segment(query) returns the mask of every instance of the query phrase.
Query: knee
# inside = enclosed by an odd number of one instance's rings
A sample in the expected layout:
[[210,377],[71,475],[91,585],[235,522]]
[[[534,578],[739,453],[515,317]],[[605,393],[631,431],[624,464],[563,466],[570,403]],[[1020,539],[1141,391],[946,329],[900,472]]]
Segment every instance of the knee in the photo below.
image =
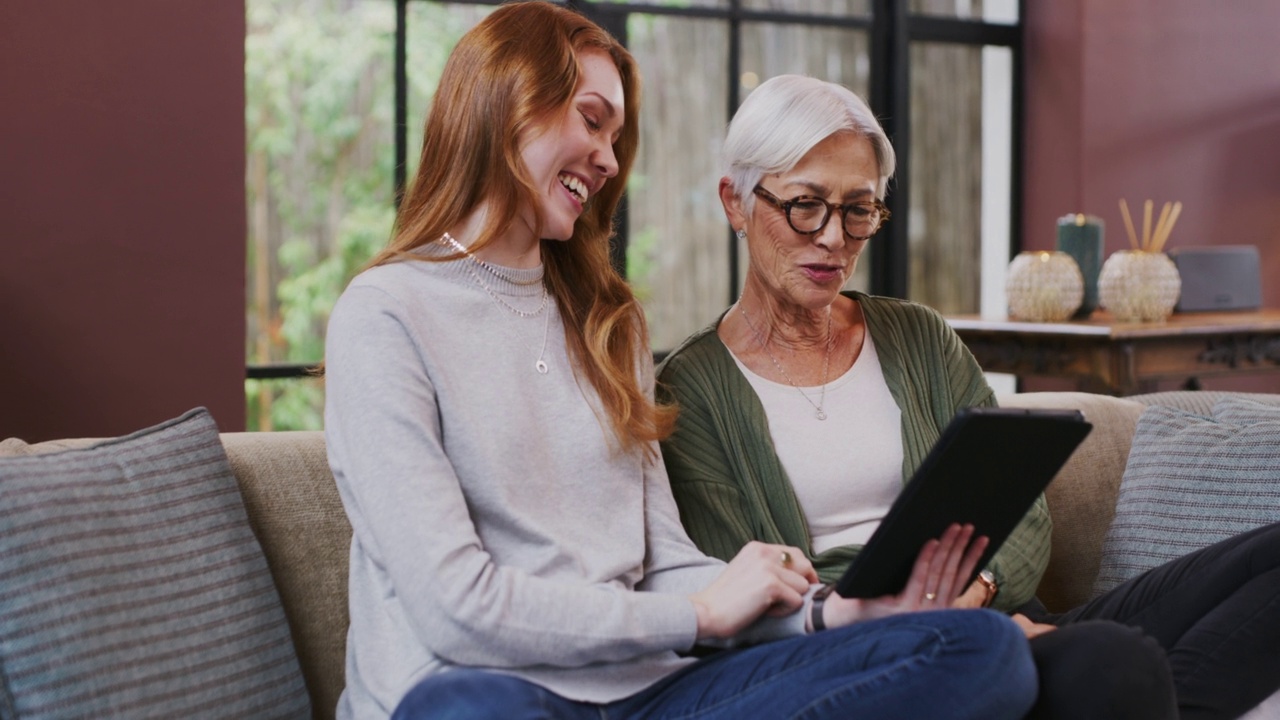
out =
[[1086,663],[1096,669],[1098,687],[1107,688],[1116,693],[1131,692],[1138,688],[1172,697],[1172,677],[1166,653],[1156,640],[1139,629],[1117,623],[1100,621],[1080,624],[1082,639],[1075,663],[1078,667]]
[[1280,523],[1274,523],[1257,529],[1257,547],[1258,555],[1257,562],[1259,566],[1257,572],[1265,572],[1280,566]]
[[518,678],[476,670],[455,670],[431,676],[418,683],[401,699],[390,720],[444,720],[454,718],[465,718],[479,720],[498,720],[517,716],[516,707],[538,702],[536,695],[536,687]]
[[1007,615],[991,610],[964,610],[955,612],[962,618],[962,634],[953,636],[951,646],[958,659],[964,658],[969,687],[1000,688],[1002,695],[994,706],[979,710],[976,716],[986,718],[1009,717],[1022,717],[1033,706],[1037,693],[1037,673],[1025,634]]
[[1137,629],[1112,622],[1092,621],[1068,625],[1033,640],[1031,645],[1040,679],[1040,698],[1037,704],[1039,717],[1107,717],[1127,720],[1171,718],[1177,716],[1172,676],[1165,652],[1157,642]]
[[1216,544],[1228,548],[1228,556],[1241,554],[1256,572],[1262,572],[1280,565],[1280,522],[1259,526],[1230,537]]

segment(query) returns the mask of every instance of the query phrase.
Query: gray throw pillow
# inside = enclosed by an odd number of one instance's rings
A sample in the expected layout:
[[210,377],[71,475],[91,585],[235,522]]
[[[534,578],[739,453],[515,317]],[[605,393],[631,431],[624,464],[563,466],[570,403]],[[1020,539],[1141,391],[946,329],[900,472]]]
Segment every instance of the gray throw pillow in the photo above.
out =
[[1119,492],[1115,517],[1105,537],[1094,595],[1100,595],[1145,571],[1239,533],[1280,520],[1280,419],[1246,424],[1230,423],[1161,406],[1150,406],[1140,416]]
[[202,407],[163,424],[83,449],[0,459],[0,716],[7,718],[310,717],[309,702],[284,614],[262,551],[250,529],[240,495],[212,418]]

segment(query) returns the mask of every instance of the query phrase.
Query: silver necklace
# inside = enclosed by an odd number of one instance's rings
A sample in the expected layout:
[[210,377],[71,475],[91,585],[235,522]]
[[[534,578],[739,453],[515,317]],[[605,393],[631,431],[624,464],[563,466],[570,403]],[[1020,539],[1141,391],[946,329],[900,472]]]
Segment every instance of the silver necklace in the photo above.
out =
[[828,418],[824,410],[830,358],[834,337],[831,332],[831,309],[827,310],[827,326],[826,330],[828,338],[826,346],[820,400],[816,404],[791,377],[770,350],[765,339],[751,320],[740,300],[737,306],[747,324],[757,341],[774,365],[787,381],[815,409],[815,417],[820,421],[824,421]]
[[[496,302],[518,316],[525,317],[534,317],[544,311],[547,305],[549,295],[544,286],[542,290],[541,302],[534,311],[524,311],[509,304],[484,281],[471,265],[467,265],[468,271],[472,276],[492,298]],[[468,249],[446,232],[440,239],[456,251],[461,252],[476,265],[486,267],[485,263],[471,253]],[[540,277],[537,282],[542,282]],[[500,273],[498,277],[503,277]]]
[[532,279],[517,279],[508,269],[499,267],[479,258],[472,253],[468,249],[446,232],[442,237],[454,250],[464,253],[471,260],[496,278],[518,286],[530,286],[542,282],[542,274]]
[[[532,311],[523,311],[509,304],[484,281],[471,265],[467,265],[468,272],[496,303],[518,316],[526,318],[535,317],[547,308],[549,296],[544,284],[542,288],[541,301],[537,309]],[[511,281],[509,277],[473,255],[468,249],[446,232],[439,238],[453,249],[462,253],[473,262],[488,270],[500,279]],[[544,329],[542,341],[537,360],[534,366],[537,373],[547,375],[550,369],[544,358],[549,331],[549,326],[551,313],[547,312],[544,317]],[[530,285],[534,282],[541,282],[541,277],[534,281],[514,282],[518,285]]]

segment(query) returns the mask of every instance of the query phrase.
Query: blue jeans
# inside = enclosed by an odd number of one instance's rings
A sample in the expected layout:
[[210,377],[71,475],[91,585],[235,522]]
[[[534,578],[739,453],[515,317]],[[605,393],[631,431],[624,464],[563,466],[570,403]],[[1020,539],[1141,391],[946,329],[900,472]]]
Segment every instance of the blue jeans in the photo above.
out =
[[572,701],[518,678],[480,670],[458,669],[425,678],[404,697],[392,720],[601,720],[678,718],[692,720],[728,720],[848,717],[1013,720],[1024,716],[1037,697],[1036,672],[1024,634],[1005,615],[985,610],[950,610],[897,616],[717,654],[697,662],[637,694],[603,705]]

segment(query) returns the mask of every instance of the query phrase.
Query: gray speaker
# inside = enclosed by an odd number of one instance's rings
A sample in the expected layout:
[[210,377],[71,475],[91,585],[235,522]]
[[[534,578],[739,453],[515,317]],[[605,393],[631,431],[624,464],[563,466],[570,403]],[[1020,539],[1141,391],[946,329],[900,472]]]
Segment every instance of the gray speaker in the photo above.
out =
[[1181,294],[1175,312],[1258,309],[1261,305],[1260,260],[1257,246],[1212,246],[1175,248],[1168,251],[1179,272],[1181,279]]

